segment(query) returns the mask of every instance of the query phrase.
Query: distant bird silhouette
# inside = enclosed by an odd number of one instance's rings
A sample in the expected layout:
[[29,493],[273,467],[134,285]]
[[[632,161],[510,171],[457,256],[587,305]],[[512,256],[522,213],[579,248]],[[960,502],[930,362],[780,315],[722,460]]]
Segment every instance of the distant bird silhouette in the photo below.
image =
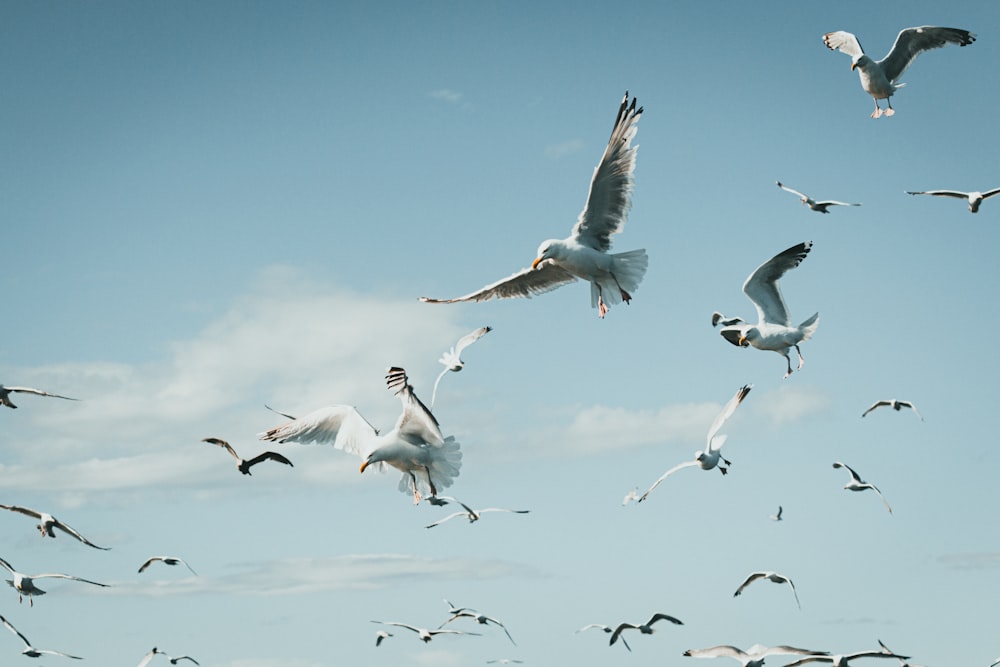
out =
[[485,326],[477,329],[464,336],[448,351],[446,351],[438,361],[446,367],[438,376],[434,384],[430,406],[432,409],[435,403],[436,395],[439,382],[448,372],[460,372],[464,367],[465,363],[461,358],[461,354],[464,349],[492,330],[491,326]]
[[868,483],[861,479],[859,475],[850,467],[840,462],[833,462],[833,468],[844,468],[848,470],[852,478],[843,488],[847,490],[858,492],[868,489],[872,489],[879,495],[890,514],[893,512],[889,504],[885,499],[881,492],[875,485]]
[[770,515],[770,518],[774,521],[781,521],[783,520],[782,516],[783,512],[783,509],[781,505],[779,505],[777,513],[774,515]]
[[173,657],[170,658],[169,662],[174,665],[178,664],[182,660],[187,660],[197,665],[201,664],[193,658],[186,655],[181,656]]
[[423,628],[399,622],[373,620],[372,622],[404,628],[408,629],[418,634],[418,638],[425,643],[430,642],[434,636],[441,634],[474,635],[479,636],[481,634],[450,629],[431,629]]
[[0,557],[0,566],[8,570],[13,576],[13,580],[6,580],[9,585],[17,590],[19,597],[19,602],[23,602],[23,596],[27,596],[29,600],[29,606],[33,606],[33,597],[46,594],[44,590],[40,589],[35,585],[34,580],[45,578],[57,578],[78,581],[102,587],[108,587],[108,585],[66,574],[58,573],[46,573],[30,575],[18,572],[5,560]]
[[829,663],[834,667],[849,667],[849,661],[859,658],[893,658],[908,659],[909,657],[881,651],[863,651],[849,654],[835,655],[816,655],[808,656],[787,664],[785,667],[795,667],[812,662],[822,662]]
[[608,645],[613,645],[617,640],[623,631],[629,629],[635,629],[639,630],[641,634],[654,634],[653,624],[661,620],[666,620],[676,625],[681,625],[683,624],[679,619],[663,613],[655,613],[647,622],[640,624],[623,623],[619,624],[612,634]]
[[60,521],[48,513],[35,510],[26,507],[14,505],[6,505],[0,504],[0,508],[23,514],[39,520],[38,529],[42,536],[55,537],[53,529],[57,528],[87,545],[100,550],[109,550],[110,548],[101,547],[89,541],[78,532],[66,524]]
[[46,649],[37,649],[33,647],[26,637],[13,626],[7,619],[0,615],[0,622],[23,641],[26,647],[21,653],[26,656],[35,658],[40,657],[45,654],[55,655],[78,660],[82,658],[57,651]]
[[887,406],[898,412],[904,407],[911,409],[918,418],[924,422],[923,418],[917,410],[913,403],[908,401],[901,401],[894,399],[889,400],[881,400],[876,402],[863,413],[862,417],[866,416],[877,408]]
[[471,609],[464,608],[456,611],[445,621],[438,627],[441,627],[459,618],[469,618],[474,619],[478,624],[486,625],[491,623],[502,628],[510,641],[515,645],[517,645],[506,627],[501,621]]
[[157,647],[153,647],[140,661],[136,667],[146,667],[152,660],[156,655],[166,655],[166,652],[160,651]]
[[197,574],[190,565],[180,558],[167,556],[155,556],[149,558],[142,564],[138,570],[138,574],[144,572],[149,566],[155,562],[161,562],[166,565],[173,566],[182,564],[194,574],[197,576]]
[[826,214],[829,214],[829,206],[862,206],[858,203],[850,203],[831,200],[817,201],[798,191],[787,187],[779,181],[776,183],[778,187],[799,197],[803,205],[807,205],[811,210]]
[[250,467],[267,460],[273,460],[293,467],[292,462],[284,456],[278,453],[271,451],[266,451],[248,460],[242,459],[226,441],[218,438],[205,438],[201,441],[223,447],[236,459],[237,467],[242,474],[251,476]]
[[684,652],[684,656],[704,658],[731,657],[741,662],[742,667],[763,667],[765,657],[772,655],[830,655],[826,652],[820,652],[783,645],[772,647],[767,647],[756,644],[745,651],[731,645],[723,645],[702,649],[691,649]]
[[751,574],[747,577],[734,593],[734,597],[741,595],[744,589],[753,582],[761,579],[765,579],[774,583],[785,584],[789,585],[793,593],[798,607],[801,609],[801,605],[798,598],[793,582],[788,578],[778,573],[769,571],[759,571]]
[[381,630],[376,633],[376,647],[380,646],[380,645],[386,638],[395,636],[385,630]]
[[[578,633],[597,628],[608,634],[614,633],[614,628],[603,624],[592,623],[585,626],[576,631]],[[627,650],[632,651],[624,636],[620,637],[622,643]]]
[[906,191],[907,194],[914,195],[925,195],[940,196],[963,199],[967,200],[970,213],[977,213],[983,201],[997,194],[1000,194],[1000,188],[996,188],[985,192],[980,192],[976,191],[968,192],[941,189],[937,190],[919,191]]
[[11,387],[6,387],[0,384],[0,405],[15,409],[18,407],[10,401],[9,397],[11,393],[26,393],[41,396],[58,398],[68,400],[78,401],[80,399],[54,394],[34,388],[17,386]]
[[455,512],[447,516],[424,527],[432,528],[453,518],[462,517],[466,517],[471,524],[481,519],[481,513],[494,512],[505,512],[510,513],[525,514],[530,512],[530,510],[516,510],[501,508],[492,508],[474,509],[459,500],[452,499],[464,508],[464,511]]

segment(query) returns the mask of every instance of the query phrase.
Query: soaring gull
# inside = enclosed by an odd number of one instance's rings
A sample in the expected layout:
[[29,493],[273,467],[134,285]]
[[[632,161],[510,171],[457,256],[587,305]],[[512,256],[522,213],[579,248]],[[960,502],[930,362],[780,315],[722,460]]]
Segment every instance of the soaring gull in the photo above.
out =
[[159,650],[157,647],[153,647],[147,654],[145,654],[136,667],[145,667],[154,659],[156,655],[168,655],[163,651]]
[[473,635],[480,636],[480,633],[475,633],[449,629],[431,629],[423,628],[399,622],[389,621],[378,621],[374,620],[371,622],[405,628],[418,634],[418,638],[425,643],[430,642],[434,636],[441,634]]
[[[811,338],[818,326],[818,312],[796,327],[792,325],[788,309],[780,290],[779,280],[788,271],[798,266],[811,250],[812,242],[807,241],[787,249],[760,265],[744,282],[743,291],[757,307],[758,323],[754,326],[740,320],[721,329],[720,333],[726,340],[740,347],[744,347],[748,344],[758,349],[777,352],[786,358],[787,366],[786,379],[792,372],[789,350],[794,347],[799,356],[798,370],[805,364],[798,344]],[[713,315],[713,326],[723,321],[720,312]]]
[[[823,36],[824,43],[832,50],[839,50],[852,57],[851,69],[858,71],[862,87],[875,100],[875,109],[870,117],[878,118],[882,115],[890,116],[894,114],[890,99],[894,92],[905,85],[896,81],[921,52],[942,47],[950,43],[965,46],[975,41],[975,35],[966,30],[932,26],[906,28],[899,33],[891,50],[882,60],[874,61],[865,54],[856,36],[846,31],[829,32]],[[887,107],[884,111],[878,104],[879,99],[886,99]]]
[[770,515],[771,520],[776,521],[782,521],[783,508],[780,504],[778,507],[777,513],[773,515]]
[[730,645],[723,645],[702,649],[691,649],[684,652],[684,656],[703,658],[730,657],[741,662],[742,667],[762,667],[764,663],[764,658],[770,655],[830,655],[825,652],[820,652],[783,645],[772,647],[766,647],[759,644],[755,644],[745,651]]
[[664,613],[654,613],[646,623],[635,624],[624,622],[618,625],[612,634],[608,645],[613,645],[617,640],[623,631],[627,629],[635,629],[639,630],[641,634],[654,634],[653,624],[661,620],[666,620],[676,625],[684,625],[679,619]]
[[914,195],[927,195],[949,197],[967,200],[970,213],[977,213],[983,201],[988,198],[1000,193],[1000,187],[983,192],[974,191],[968,192],[944,189],[921,191],[906,191],[907,194]]
[[76,401],[80,399],[54,394],[34,388],[18,386],[10,387],[6,387],[0,384],[0,404],[9,408],[16,409],[16,405],[12,403],[9,397],[11,393],[26,393],[40,396],[51,397]]
[[911,401],[902,401],[894,399],[889,400],[878,400],[861,415],[864,417],[877,408],[887,406],[898,412],[904,407],[911,409],[918,418],[924,422],[923,418]]
[[462,502],[456,499],[452,499],[464,508],[464,510],[452,513],[424,527],[431,528],[441,524],[453,518],[464,517],[468,519],[469,523],[473,523],[481,519],[481,514],[488,512],[504,512],[522,514],[526,514],[530,512],[529,510],[516,510],[501,508],[492,508],[474,509]]
[[153,556],[144,561],[138,570],[138,573],[142,573],[152,564],[156,562],[161,562],[166,565],[171,566],[175,566],[182,564],[197,577],[197,574],[186,561],[178,557],[166,556]]
[[826,214],[829,213],[828,208],[835,205],[844,206],[861,206],[861,203],[850,203],[831,200],[817,201],[806,195],[796,190],[790,188],[777,181],[776,183],[778,187],[799,197],[803,205],[807,205],[811,210]]
[[752,385],[748,384],[740,388],[724,407],[714,420],[707,434],[705,449],[695,453],[695,458],[680,464],[670,469],[663,474],[638,498],[638,502],[644,501],[651,492],[664,480],[670,475],[680,469],[697,465],[706,471],[718,466],[721,473],[727,475],[727,468],[719,465],[720,460],[728,466],[732,463],[721,456],[721,449],[727,440],[727,435],[717,433],[751,390]]
[[880,490],[874,485],[866,482],[850,467],[838,461],[833,463],[833,468],[844,468],[850,472],[851,479],[843,488],[847,490],[858,492],[869,489],[874,490],[879,496],[891,515],[892,510],[889,504],[885,499]]
[[[614,627],[602,624],[592,623],[583,627],[576,631],[578,633],[593,629],[601,629],[604,633],[610,634],[614,632]],[[622,643],[627,650],[632,651],[624,636],[620,637]]]
[[465,363],[461,358],[461,354],[464,349],[492,330],[491,326],[483,326],[465,335],[448,351],[444,352],[438,362],[445,366],[444,370],[440,373],[435,382],[432,393],[430,407],[433,408],[435,402],[438,385],[442,378],[449,372],[460,372],[464,367]]
[[893,653],[881,651],[863,651],[854,653],[838,655],[818,654],[808,656],[787,664],[785,667],[795,667],[812,662],[823,662],[828,663],[834,667],[849,667],[849,661],[859,658],[893,658],[908,659],[910,656],[901,656]]
[[213,444],[226,449],[233,457],[236,461],[237,468],[243,475],[251,475],[250,468],[257,464],[267,460],[273,460],[293,467],[292,462],[284,456],[278,453],[270,451],[266,451],[248,460],[242,459],[235,451],[229,443],[224,440],[217,438],[203,438],[202,442]]
[[18,572],[5,560],[0,557],[0,565],[12,574],[13,579],[5,581],[18,592],[19,602],[23,602],[23,596],[29,596],[29,606],[33,606],[33,597],[46,594],[44,590],[40,589],[35,585],[34,580],[44,578],[55,578],[72,580],[107,588],[108,585],[66,574],[58,573],[46,573],[31,575]]
[[585,207],[568,237],[561,240],[552,239],[544,241],[538,248],[537,256],[530,267],[467,295],[450,299],[420,298],[427,303],[451,303],[465,301],[483,301],[493,298],[529,297],[546,292],[579,279],[590,281],[592,307],[598,307],[601,319],[608,313],[608,304],[628,303],[644,276],[649,261],[644,249],[609,255],[612,235],[622,231],[630,208],[637,147],[630,145],[637,131],[636,124],[643,110],[627,93],[620,106],[608,145],[594,173]]
[[45,654],[54,655],[78,660],[82,658],[53,650],[45,649],[37,649],[33,647],[26,637],[13,626],[7,619],[0,615],[0,622],[8,629],[22,640],[26,647],[21,653],[26,656],[35,658],[40,657]]
[[47,512],[40,512],[26,507],[14,505],[6,505],[0,504],[0,508],[23,514],[39,520],[38,529],[42,536],[55,537],[54,528],[57,528],[87,545],[100,550],[109,550],[110,548],[101,547],[91,542],[70,526],[60,521]]
[[801,605],[798,598],[793,582],[788,578],[778,573],[770,571],[762,571],[752,573],[745,579],[734,593],[734,597],[741,595],[744,589],[749,585],[755,581],[763,579],[776,583],[789,585],[792,591],[799,609],[801,609]]
[[422,499],[422,489],[433,496],[440,487],[448,487],[459,474],[461,459],[460,445],[452,436],[444,437],[434,416],[417,397],[403,368],[393,367],[386,374],[387,388],[401,398],[402,411],[393,429],[382,435],[352,406],[337,405],[319,409],[260,434],[261,440],[307,444],[331,444],[336,448],[358,455],[363,459],[360,469],[362,473],[371,465],[383,471],[388,464],[403,473],[399,483],[400,492],[413,494],[415,505]]
[[[898,657],[900,663],[900,667],[923,667],[918,665],[908,662],[908,659],[904,659],[903,657]],[[877,640],[882,649],[883,652],[888,653],[895,655],[894,651],[888,648],[881,640]]]
[[445,621],[439,626],[439,628],[459,618],[469,618],[473,619],[478,623],[482,625],[487,625],[491,623],[502,628],[510,641],[515,645],[517,645],[506,627],[501,621],[471,609],[465,608],[457,610]]

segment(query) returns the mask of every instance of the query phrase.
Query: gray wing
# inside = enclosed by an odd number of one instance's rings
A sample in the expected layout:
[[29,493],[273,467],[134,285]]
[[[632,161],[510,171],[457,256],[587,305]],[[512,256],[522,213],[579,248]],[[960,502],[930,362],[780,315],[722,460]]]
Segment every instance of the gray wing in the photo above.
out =
[[572,231],[573,238],[585,245],[604,252],[611,248],[611,235],[619,232],[623,229],[630,206],[637,147],[630,144],[637,131],[636,125],[643,110],[642,106],[636,109],[636,99],[633,97],[630,105],[627,91],[620,107],[608,145],[594,173],[585,207]]
[[421,301],[428,303],[451,303],[471,301],[479,302],[495,298],[527,298],[553,290],[563,285],[576,281],[576,277],[550,261],[546,260],[539,264],[537,268],[526,268],[506,278],[486,286],[479,290],[456,298],[443,299],[420,297]]
[[330,444],[337,448],[364,458],[369,454],[377,433],[374,427],[352,406],[338,405],[321,408],[258,435],[260,440],[306,444]]
[[922,416],[917,409],[913,403],[909,401],[899,401],[900,404],[905,406],[911,409],[918,418],[922,421],[924,421]]
[[932,26],[924,26],[904,29],[898,35],[892,48],[886,56],[878,62],[889,81],[895,81],[915,59],[919,54],[927,50],[943,47],[950,43],[965,46],[975,41],[975,35],[966,30]]
[[216,445],[221,447],[227,450],[237,461],[241,460],[239,456],[227,441],[217,438],[211,437],[202,439],[202,443],[203,442]]
[[89,546],[101,550],[110,550],[110,548],[101,547],[91,542],[76,530],[57,519],[54,519],[53,527],[57,528]]
[[768,260],[760,266],[748,277],[743,286],[743,291],[755,305],[758,312],[759,323],[769,323],[790,326],[788,310],[780,291],[779,280],[787,271],[798,266],[811,250],[812,242],[808,241],[789,248]]
[[864,54],[862,47],[854,34],[844,31],[834,31],[824,35],[823,38],[825,45],[832,50],[839,50],[853,58]]
[[864,417],[879,407],[891,405],[890,401],[881,400],[877,401],[865,411],[861,416]]
[[833,200],[827,200],[825,201],[817,201],[816,204],[818,206],[830,206],[834,205],[845,206],[860,206],[863,204],[857,203],[852,203],[844,202]]
[[924,195],[943,196],[964,199],[968,199],[968,193],[960,191],[941,189],[925,191],[906,191],[907,194],[914,195]]
[[456,518],[460,516],[467,516],[467,512],[462,511],[460,512],[456,512],[446,516],[445,517],[425,526],[425,528],[432,528],[445,522],[453,518]]
[[833,468],[844,468],[848,470],[854,480],[859,483],[865,483],[856,472],[850,467],[843,463],[838,461],[833,463]]
[[741,595],[744,589],[750,584],[757,580],[767,576],[767,573],[763,572],[754,572],[745,579],[734,593],[734,597]]
[[982,193],[982,196],[984,200],[997,194],[1000,194],[1000,188],[996,188]]
[[25,507],[0,504],[0,508],[23,514],[37,519],[41,519],[41,513],[32,509]]
[[22,640],[26,646],[30,647],[30,643],[24,635],[20,632],[12,625],[0,614],[0,622],[12,632],[18,636]]
[[726,645],[721,645],[702,649],[692,649],[686,650],[683,654],[684,656],[705,658],[726,657],[736,658],[742,662],[750,658],[748,654],[742,650],[734,646]]
[[45,573],[41,574],[30,575],[32,579],[49,578],[58,578],[72,580],[90,584],[102,587],[109,587],[109,585],[90,580],[85,579],[71,575],[60,573]]
[[398,367],[391,367],[386,376],[387,388],[400,398],[403,406],[403,411],[398,420],[396,427],[401,438],[416,445],[427,445],[440,446],[445,442],[440,430],[437,420],[424,404],[418,398],[409,382],[405,370]]

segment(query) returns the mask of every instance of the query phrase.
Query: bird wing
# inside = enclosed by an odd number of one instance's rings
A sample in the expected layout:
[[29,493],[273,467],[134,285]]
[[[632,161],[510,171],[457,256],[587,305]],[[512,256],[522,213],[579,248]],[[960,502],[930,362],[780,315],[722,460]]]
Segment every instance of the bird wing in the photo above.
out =
[[419,400],[409,382],[405,370],[398,367],[391,367],[386,376],[387,388],[399,397],[403,406],[403,411],[397,421],[396,429],[401,438],[415,445],[427,445],[440,446],[445,442],[436,419],[426,406]]
[[684,656],[705,658],[726,657],[732,657],[744,661],[750,657],[746,652],[736,647],[728,645],[720,645],[703,649],[692,649],[686,650],[683,654]]
[[816,206],[829,206],[833,205],[848,206],[860,206],[863,204],[857,203],[850,203],[833,200],[828,200],[824,201],[820,201],[816,202]]
[[110,550],[110,548],[101,547],[91,542],[74,529],[57,519],[53,518],[55,527],[77,539],[83,543],[94,548],[102,550]]
[[697,460],[690,460],[677,465],[667,471],[662,475],[639,497],[638,502],[644,501],[649,494],[663,481],[670,475],[679,470],[686,467],[690,467],[698,464]]
[[286,419],[293,420],[295,419],[295,417],[286,413],[277,410],[265,404],[264,407],[270,411],[275,413],[286,418]]
[[610,632],[611,630],[607,625],[596,623],[592,623],[583,627],[576,631],[577,633],[585,631],[590,629],[597,628],[604,630],[606,632]]
[[984,200],[997,194],[1000,194],[1000,188],[996,188],[982,193],[982,196]]
[[34,388],[17,386],[13,387],[9,386],[4,386],[3,389],[8,392],[28,393],[41,396],[58,398],[68,400],[78,401],[79,399],[69,397],[55,394]]
[[457,356],[460,356],[463,350],[486,334],[492,330],[492,326],[483,326],[467,334],[458,340],[455,346],[454,351]]
[[889,81],[895,81],[915,59],[919,54],[927,50],[943,47],[949,43],[965,46],[975,41],[975,35],[966,30],[932,26],[924,26],[904,29],[898,34],[893,46],[887,55],[878,62]]
[[708,446],[711,447],[713,439],[721,428],[748,394],[754,385],[747,384],[737,390],[735,394],[728,402],[714,420],[708,432],[706,441]]
[[805,655],[828,656],[830,652],[821,652],[784,645],[780,645],[772,647],[765,647],[758,644],[750,648],[747,652],[755,658],[771,655],[793,654],[800,655]]
[[481,514],[487,512],[503,512],[525,514],[530,513],[530,510],[516,510],[504,508],[485,508],[477,510],[477,513]]
[[862,415],[862,417],[866,417],[865,416],[879,407],[891,405],[891,401],[881,400],[876,402],[865,411]]
[[794,194],[804,199],[809,199],[805,194],[784,185],[779,181],[776,181],[777,186],[781,189]]
[[15,512],[21,513],[25,515],[30,516],[36,519],[41,519],[41,513],[32,509],[20,506],[4,505],[0,503],[0,508],[9,510]]
[[741,345],[740,340],[744,335],[746,331],[751,326],[747,324],[738,325],[724,326],[719,332],[722,337],[735,346],[740,347],[745,347],[749,345],[749,343],[745,342]]
[[68,654],[62,652],[49,649],[33,649],[39,653],[55,655],[67,658],[81,660],[81,657]]
[[864,483],[858,474],[850,467],[838,461],[833,463],[833,468],[844,468],[848,470],[855,481],[859,483]]
[[645,625],[650,626],[658,621],[662,620],[666,620],[676,625],[683,625],[682,621],[674,617],[664,613],[655,613]]
[[158,557],[151,557],[142,564],[138,570],[138,573],[141,573],[147,569],[154,561],[162,560]]
[[608,145],[595,171],[591,182],[586,205],[572,231],[573,238],[582,244],[606,253],[611,247],[611,235],[619,232],[623,229],[630,206],[637,147],[630,144],[637,131],[637,123],[644,108],[636,108],[636,99],[633,97],[630,105],[627,91],[618,112]]
[[409,629],[419,634],[421,631],[421,629],[411,625],[399,622],[379,621],[371,621],[374,623],[379,623]]
[[535,268],[528,267],[512,275],[463,296],[447,299],[420,297],[421,301],[429,303],[452,303],[470,301],[484,301],[494,298],[527,298],[553,290],[563,285],[576,281],[576,277],[549,260],[545,260]]
[[899,403],[911,409],[914,413],[916,415],[923,421],[923,417],[922,416],[912,402],[908,401],[900,401]]
[[468,516],[467,512],[462,511],[453,513],[424,527],[427,528],[431,528],[441,524],[453,518],[461,516]]
[[780,291],[779,280],[787,271],[798,266],[811,250],[812,242],[807,240],[783,251],[762,264],[748,277],[743,286],[743,291],[755,305],[758,313],[759,323],[770,323],[791,326],[788,310]]
[[734,597],[741,595],[743,591],[748,585],[757,580],[768,575],[764,572],[754,572],[747,577],[741,584],[735,592]]
[[816,654],[815,655],[811,655],[792,662],[785,665],[785,667],[794,667],[811,662],[822,662],[833,663],[834,661],[831,656]]
[[12,632],[18,636],[22,640],[26,646],[31,647],[30,643],[25,636],[12,625],[0,614],[0,622]]
[[201,664],[193,658],[189,656],[183,655],[185,656],[179,656],[170,658],[170,664],[177,664],[181,660],[188,660],[197,665]]
[[273,460],[294,467],[291,461],[287,458],[279,453],[271,451],[266,451],[258,455],[247,461],[247,466],[251,467],[265,460]]
[[213,444],[221,447],[225,449],[238,461],[242,460],[235,451],[227,441],[217,438],[211,437],[202,439],[202,442]]
[[40,574],[31,575],[31,579],[51,578],[58,578],[72,580],[99,586],[102,587],[109,587],[109,585],[90,580],[85,579],[71,575],[60,573],[44,573]]
[[789,585],[793,593],[793,595],[797,603],[797,605],[801,610],[801,604],[797,595],[797,592],[793,583],[792,580],[782,575],[780,575],[785,582]]
[[369,454],[376,438],[377,431],[353,406],[335,405],[316,410],[258,435],[259,439],[281,443],[288,442],[303,444],[332,444],[335,448],[364,457]]
[[869,483],[868,486],[874,490],[877,493],[890,514],[892,514],[892,510],[891,507],[879,489],[874,485]]
[[853,58],[863,55],[864,52],[858,40],[854,34],[844,31],[835,31],[824,34],[823,39],[826,46],[832,50],[839,50]]
[[907,194],[914,195],[925,195],[942,196],[963,199],[968,199],[968,193],[960,191],[953,190],[937,189],[939,190],[919,191],[906,191]]
[[[623,630],[628,629],[637,629],[638,626],[628,623],[621,623],[613,632],[609,641],[609,645],[613,645],[617,641]],[[629,648],[630,652],[632,650]]]

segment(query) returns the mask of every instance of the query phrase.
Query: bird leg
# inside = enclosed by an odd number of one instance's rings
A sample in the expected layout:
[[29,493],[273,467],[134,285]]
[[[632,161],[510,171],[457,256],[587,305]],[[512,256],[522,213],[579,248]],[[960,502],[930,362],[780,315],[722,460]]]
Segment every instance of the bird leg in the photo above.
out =
[[608,306],[604,303],[603,298],[599,291],[598,299],[599,317],[603,319],[609,310]]
[[618,281],[616,276],[612,272],[611,276],[619,290],[622,299],[626,304],[630,303],[632,297],[627,291],[623,289]]
[[884,112],[884,115],[888,117],[892,116],[895,112],[893,108],[891,106],[891,102],[889,98],[887,98],[887,107]]
[[414,501],[414,505],[418,505],[422,500],[422,496],[419,490],[417,480],[415,476],[412,472],[409,472],[413,488]]
[[884,111],[879,107],[877,99],[875,99],[875,109],[871,116],[874,119],[880,118]]
[[[723,475],[728,474],[728,468],[720,465],[718,468]],[[732,463],[720,455],[720,460],[727,466],[731,467]]]
[[787,371],[783,378],[784,379],[788,377],[792,374],[792,370],[791,366],[790,357],[786,349],[781,351],[781,354],[786,358],[787,366]]
[[797,344],[794,346],[797,352],[799,361],[797,370],[801,370],[804,364],[804,359],[801,353],[801,351],[798,345]]

